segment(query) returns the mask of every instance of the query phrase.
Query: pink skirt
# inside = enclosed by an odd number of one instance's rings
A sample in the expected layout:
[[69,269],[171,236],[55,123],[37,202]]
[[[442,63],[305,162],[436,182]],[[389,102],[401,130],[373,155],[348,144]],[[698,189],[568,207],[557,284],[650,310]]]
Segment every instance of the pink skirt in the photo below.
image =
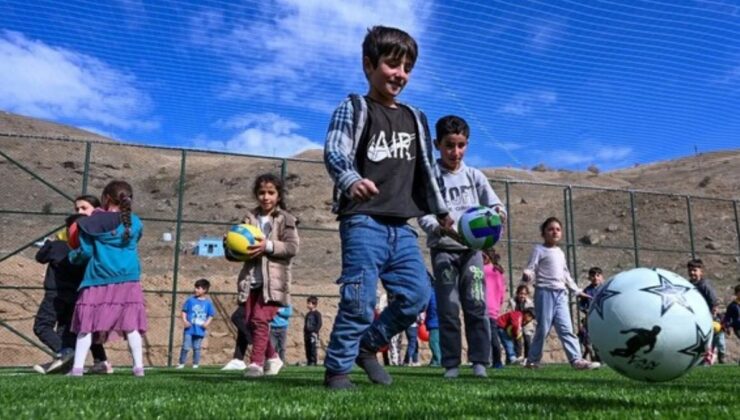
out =
[[148,324],[143,294],[140,283],[137,281],[87,287],[81,291],[76,303],[72,323],[72,331],[78,333],[94,333],[93,342],[98,343],[115,340],[125,336],[126,332],[137,331],[143,334],[148,328]]

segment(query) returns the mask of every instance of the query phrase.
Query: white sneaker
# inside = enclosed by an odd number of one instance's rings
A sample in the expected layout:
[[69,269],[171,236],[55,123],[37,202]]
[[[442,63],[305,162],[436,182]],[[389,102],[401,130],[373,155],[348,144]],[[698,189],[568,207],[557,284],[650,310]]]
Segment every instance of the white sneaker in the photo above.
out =
[[180,364],[175,368],[178,369],[182,369],[186,366],[184,364]]
[[35,371],[41,374],[46,374],[47,369],[54,363],[54,360],[51,361],[43,364],[37,364],[33,366],[34,371]]
[[242,360],[237,359],[233,359],[227,363],[221,370],[226,370],[224,371],[233,370],[245,370],[247,367],[246,363]]
[[580,359],[572,363],[572,367],[577,370],[590,370],[599,369],[602,365],[598,362],[590,362],[584,359]]
[[263,367],[253,363],[251,363],[246,369],[244,376],[250,378],[256,378],[264,376],[264,371]]
[[264,375],[269,376],[273,376],[278,374],[282,367],[283,367],[284,363],[279,357],[275,357],[267,360],[265,364]]

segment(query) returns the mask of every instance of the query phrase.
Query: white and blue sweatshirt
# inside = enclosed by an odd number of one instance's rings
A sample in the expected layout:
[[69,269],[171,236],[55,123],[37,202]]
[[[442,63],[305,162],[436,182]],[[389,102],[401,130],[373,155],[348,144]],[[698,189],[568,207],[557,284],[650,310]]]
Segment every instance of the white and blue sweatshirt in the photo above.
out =
[[[506,213],[503,204],[490,185],[485,175],[478,169],[466,166],[463,161],[457,170],[453,171],[445,168],[439,160],[438,165],[444,182],[443,197],[451,218],[456,223],[462,214],[471,207],[480,206],[488,206],[502,214]],[[427,233],[427,246],[430,248],[457,251],[463,251],[468,249],[463,245],[448,237],[440,234],[438,221],[435,215],[426,215],[418,219],[419,226]]]

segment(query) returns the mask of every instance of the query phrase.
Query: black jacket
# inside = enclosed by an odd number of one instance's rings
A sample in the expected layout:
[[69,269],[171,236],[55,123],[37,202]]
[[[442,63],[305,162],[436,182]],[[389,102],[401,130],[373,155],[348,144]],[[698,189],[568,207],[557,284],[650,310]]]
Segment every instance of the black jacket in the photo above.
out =
[[70,263],[67,256],[71,250],[66,241],[57,240],[52,241],[46,241],[35,257],[36,261],[42,264],[48,264],[45,275],[43,287],[46,289],[61,290],[77,290],[81,282],[85,269],[85,265],[77,266]]
[[322,326],[322,318],[320,313],[316,310],[308,312],[305,317],[304,329],[304,333],[318,333]]

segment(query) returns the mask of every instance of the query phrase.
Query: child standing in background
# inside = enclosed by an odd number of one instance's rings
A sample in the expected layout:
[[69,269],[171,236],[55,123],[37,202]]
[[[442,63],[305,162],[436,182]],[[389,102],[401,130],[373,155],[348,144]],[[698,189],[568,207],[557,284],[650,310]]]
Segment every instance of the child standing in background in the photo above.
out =
[[579,309],[582,313],[582,317],[579,328],[578,335],[579,341],[583,348],[583,357],[599,363],[600,359],[591,343],[588,327],[588,313],[590,304],[598,289],[604,281],[602,268],[597,267],[591,267],[588,272],[588,277],[590,284],[582,291],[591,298],[584,298],[582,297],[578,299],[578,305]]
[[507,364],[512,364],[523,359],[523,327],[531,323],[535,319],[534,307],[525,307],[523,311],[515,310],[504,313],[499,316],[496,323],[496,332],[505,351],[507,359],[506,360]]
[[[505,300],[506,290],[504,278],[504,268],[499,264],[500,256],[496,252],[483,253],[483,260],[484,264],[483,269],[485,281],[486,295],[486,304],[491,333],[492,368],[503,368],[501,356],[501,345],[497,331],[497,321],[502,307]],[[489,257],[493,254],[493,260]]]
[[403,362],[404,366],[410,366],[415,367],[420,365],[418,360],[419,356],[418,351],[419,347],[418,336],[418,329],[420,320],[417,317],[417,321],[412,324],[406,329],[405,333],[407,341],[407,346]]
[[84,363],[94,337],[97,343],[125,335],[132,355],[134,376],[144,376],[142,344],[142,335],[147,329],[147,318],[140,281],[141,271],[137,245],[142,236],[143,226],[138,216],[132,212],[133,189],[126,181],[112,181],[103,189],[101,202],[104,211],[97,211],[78,221],[80,247],[70,252],[68,259],[74,264],[87,264],[80,288],[80,294],[76,304],[72,322],[72,329],[77,335],[74,363],[70,376],[82,376]]
[[740,339],[740,284],[735,286],[734,290],[735,298],[727,307],[722,321],[722,325],[727,335],[730,336],[734,333],[736,338]]
[[572,278],[567,267],[565,256],[558,244],[562,237],[562,223],[555,217],[550,217],[544,221],[540,227],[540,231],[545,243],[541,245],[536,245],[533,250],[523,274],[523,282],[535,282],[535,306],[537,325],[525,367],[538,369],[545,341],[553,325],[566,353],[569,362],[573,368],[581,370],[600,368],[600,363],[586,361],[582,356],[579,343],[572,329],[568,298],[568,289],[582,297],[589,298],[576,284]]
[[194,295],[188,298],[183,306],[182,313],[182,317],[185,327],[183,334],[183,341],[179,361],[178,369],[184,368],[188,354],[191,348],[193,349],[193,368],[199,368],[201,353],[201,345],[206,333],[207,328],[215,314],[215,310],[212,303],[207,297],[210,286],[210,282],[205,279],[198,279],[194,285]]
[[589,296],[589,298],[580,297],[578,300],[578,306],[581,311],[585,314],[587,314],[592,300],[595,295],[597,290],[601,285],[604,281],[603,272],[601,268],[594,266],[589,269],[588,273],[589,285],[583,289],[583,293]]
[[[509,299],[504,312],[515,310],[523,311],[527,307],[534,307],[534,303],[530,297],[530,292],[529,287],[525,284],[521,284],[516,287],[515,295]],[[536,321],[523,325],[523,354],[526,358],[529,352],[529,350],[535,330]]]
[[287,341],[287,331],[293,311],[292,305],[287,305],[289,306],[281,307],[270,323],[270,340],[278,355],[285,365],[287,362],[285,356],[285,352]]
[[714,288],[710,281],[704,278],[704,265],[701,259],[696,258],[691,260],[687,263],[687,269],[690,282],[695,286],[705,300],[706,303],[713,317],[715,315],[718,309],[719,300],[717,296]]
[[238,277],[238,284],[242,287],[248,287],[249,292],[245,305],[246,322],[253,342],[253,346],[245,376],[250,378],[277,375],[284,364],[271,344],[269,337],[269,324],[282,306],[289,306],[291,277],[291,260],[298,253],[299,239],[297,230],[298,220],[285,210],[286,193],[282,179],[272,174],[262,174],[255,179],[252,191],[259,204],[257,208],[247,214],[243,222],[259,227],[265,237],[243,251],[250,257],[243,265]]
[[[709,280],[704,278],[704,265],[702,259],[696,258],[687,262],[687,269],[690,282],[696,287],[704,299],[709,309],[711,315],[713,319],[717,317],[719,300],[713,287]],[[702,364],[707,365],[711,365],[714,358],[714,350],[715,338],[708,345]]]
[[[433,290],[432,291],[427,308],[424,322],[429,333],[429,345],[431,352],[431,359],[429,365],[431,367],[437,367],[441,366],[441,352],[439,334],[439,322],[437,313],[436,296]],[[433,278],[431,274],[429,274],[430,280],[433,285]]]
[[322,325],[322,314],[317,310],[318,300],[317,296],[309,296],[307,299],[307,307],[308,311],[305,316],[304,323],[304,345],[307,362],[307,365],[312,366],[317,365],[317,350],[319,339],[319,335]]

